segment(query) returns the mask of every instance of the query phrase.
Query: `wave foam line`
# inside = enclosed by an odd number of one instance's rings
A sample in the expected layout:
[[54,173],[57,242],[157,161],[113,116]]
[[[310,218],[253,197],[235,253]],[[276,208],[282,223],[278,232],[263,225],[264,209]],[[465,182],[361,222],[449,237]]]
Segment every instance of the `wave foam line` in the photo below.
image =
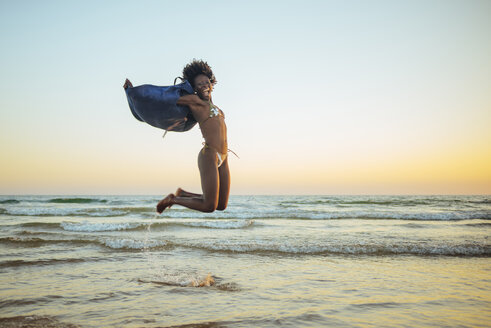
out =
[[225,241],[197,241],[141,240],[129,238],[104,238],[82,239],[51,239],[7,237],[0,239],[0,244],[12,244],[23,247],[37,247],[51,244],[94,245],[101,246],[116,250],[127,250],[140,251],[165,247],[179,247],[203,250],[213,252],[249,253],[262,255],[269,254],[321,255],[395,255],[423,255],[468,256],[491,256],[491,245],[469,244],[446,245],[442,244],[433,244],[421,245],[417,243],[402,245],[362,244],[350,244],[314,245],[262,242],[257,240],[237,242]]
[[437,245],[429,245],[425,246],[415,245],[396,246],[376,245],[331,245],[325,246],[311,245],[313,246],[274,244],[265,244],[261,245],[249,243],[235,244],[223,242],[211,244],[201,243],[161,241],[143,241],[128,239],[105,240],[104,245],[112,249],[129,250],[148,250],[149,248],[174,247],[179,247],[203,250],[211,252],[218,252],[245,253],[264,255],[270,254],[319,255],[365,255],[382,256],[393,255],[442,256],[487,257],[491,256],[491,246],[487,245],[457,245],[453,246]]
[[[125,222],[121,223],[99,222],[91,222],[87,221],[79,222],[74,222],[64,221],[60,223],[54,222],[42,222],[35,221],[6,226],[11,227],[29,228],[40,229],[57,230],[61,229],[66,231],[79,232],[93,232],[116,231],[123,231],[144,230],[148,228],[148,222]],[[151,222],[152,228],[157,229],[162,229],[174,227],[187,227],[194,228],[217,229],[237,229],[248,228],[255,224],[255,220],[200,220],[196,221],[155,221]]]
[[[247,228],[254,224],[254,220],[216,220],[212,221],[184,221],[180,222],[176,221],[168,222],[152,222],[151,224],[153,229],[173,227],[191,227],[198,228],[221,229],[236,229]],[[94,223],[86,222],[78,223],[62,222],[60,226],[66,231],[89,232],[114,231],[127,230],[143,230],[148,229],[148,223],[144,222],[120,223]]]
[[270,254],[321,255],[374,255],[378,256],[389,255],[419,255],[470,256],[491,256],[491,245],[466,244],[454,245],[441,245],[435,244],[425,245],[413,244],[401,245],[361,244],[355,245],[351,244],[347,245],[294,245],[283,243],[278,244],[269,242],[259,243],[250,241],[238,242],[234,243],[229,241],[200,242],[186,241],[152,240],[116,239],[106,239],[103,243],[103,245],[113,249],[142,250],[147,250],[150,248],[173,247],[178,247],[196,249],[214,252],[249,253],[255,253],[263,255]]
[[315,210],[316,211],[299,209],[294,211],[282,209],[284,210],[268,211],[264,212],[252,211],[244,213],[231,211],[226,213],[203,215],[190,212],[164,212],[160,217],[164,219],[193,219],[197,218],[202,219],[223,219],[232,218],[242,220],[266,220],[271,219],[314,220],[333,220],[354,219],[377,220],[385,219],[388,220],[408,220],[431,221],[449,221],[478,219],[491,220],[491,211],[480,210],[464,211],[419,212],[387,211],[378,211],[374,210],[360,211],[347,210],[345,211]]
[[173,246],[173,244],[164,240],[138,240],[129,238],[125,238],[79,239],[46,239],[37,237],[33,238],[5,237],[0,239],[0,244],[9,245],[15,245],[15,247],[37,247],[60,244],[75,245],[92,245],[105,247],[116,250],[135,250],[156,249],[168,246]]
[[307,255],[374,255],[378,256],[389,255],[419,255],[423,256],[428,255],[461,256],[491,256],[491,245],[429,245],[423,246],[415,244],[411,245],[397,245],[393,246],[381,245],[311,245],[294,245],[267,243],[260,244],[248,243],[239,243],[235,244],[220,242],[222,243],[203,243],[199,244],[195,243],[183,244],[175,243],[174,246],[188,247],[210,251],[219,251],[237,253],[255,253],[262,254],[275,253],[284,254]]
[[[324,220],[341,219],[412,220],[445,221],[478,219],[491,220],[491,210],[458,210],[453,211],[443,210],[436,211],[424,210],[415,211],[403,210],[360,210],[346,209],[342,210],[320,209],[313,210],[300,208],[294,210],[279,208],[275,210],[257,211],[238,211],[231,210],[224,213],[203,214],[190,211],[173,209],[165,212],[158,217],[162,219],[188,219],[213,220],[223,220],[286,219]],[[74,207],[70,208],[58,207],[14,207],[8,208],[0,208],[0,215],[44,217],[49,216],[58,217],[62,216],[85,217],[116,217],[136,215],[141,218],[152,218],[154,214],[154,209],[149,207],[116,207],[82,208]]]
[[63,222],[59,225],[66,231],[84,232],[92,232],[113,231],[128,230],[132,230],[145,224],[142,223],[91,223],[87,222],[77,223]]
[[254,220],[214,220],[210,221],[201,221],[185,222],[187,221],[179,222],[172,222],[160,224],[158,223],[152,226],[157,227],[160,225],[166,226],[173,225],[177,226],[194,227],[202,228],[221,229],[238,229],[250,227],[254,224]]
[[123,250],[146,250],[164,247],[167,246],[171,246],[172,244],[164,240],[160,241],[156,240],[138,240],[127,238],[120,239],[106,239],[100,242],[103,245],[112,249]]
[[305,199],[280,201],[278,205],[286,207],[295,207],[305,205],[366,205],[389,206],[399,206],[403,207],[408,206],[410,207],[424,205],[443,205],[443,206],[455,204],[459,205],[462,204],[491,204],[491,199],[485,198],[481,200],[438,197],[423,197],[419,198],[409,197],[395,197],[383,198],[377,197],[379,198],[351,199],[334,198],[328,199],[317,199],[309,200]]

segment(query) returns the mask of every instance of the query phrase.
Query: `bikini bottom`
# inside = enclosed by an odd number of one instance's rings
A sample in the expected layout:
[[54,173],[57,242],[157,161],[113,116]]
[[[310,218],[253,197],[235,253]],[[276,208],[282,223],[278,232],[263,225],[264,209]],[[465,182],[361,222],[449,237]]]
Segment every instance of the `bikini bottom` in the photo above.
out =
[[227,153],[221,154],[218,152],[216,152],[217,158],[217,167],[220,167],[223,163],[227,157],[228,154]]
[[211,149],[212,150],[216,153],[217,161],[217,167],[220,167],[223,163],[227,157],[228,153],[221,153],[217,151],[212,147],[205,143],[204,144],[203,150],[207,148]]

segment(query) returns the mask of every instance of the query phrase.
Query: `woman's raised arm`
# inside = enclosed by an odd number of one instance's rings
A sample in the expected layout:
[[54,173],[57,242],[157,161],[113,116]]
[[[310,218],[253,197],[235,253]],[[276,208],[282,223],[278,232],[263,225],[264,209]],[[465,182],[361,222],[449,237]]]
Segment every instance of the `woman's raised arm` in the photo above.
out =
[[196,106],[203,105],[203,101],[196,95],[192,94],[188,95],[185,95],[180,97],[177,101],[177,105],[193,107]]

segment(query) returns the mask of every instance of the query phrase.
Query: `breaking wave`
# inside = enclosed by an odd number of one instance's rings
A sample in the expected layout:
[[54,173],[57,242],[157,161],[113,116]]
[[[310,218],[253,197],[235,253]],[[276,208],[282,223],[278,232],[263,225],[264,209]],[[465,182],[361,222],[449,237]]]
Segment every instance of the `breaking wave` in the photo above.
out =
[[53,244],[65,244],[78,245],[91,244],[117,250],[145,251],[173,247],[196,249],[213,252],[248,253],[262,255],[274,254],[309,255],[374,255],[378,256],[389,255],[418,255],[427,256],[432,255],[455,256],[483,256],[487,257],[491,256],[491,245],[467,243],[463,244],[448,244],[437,241],[425,244],[419,242],[389,245],[375,242],[371,243],[328,243],[324,242],[308,243],[304,241],[292,242],[278,242],[263,240],[245,241],[223,240],[180,240],[136,239],[132,238],[108,237],[65,239],[7,237],[0,239],[0,244],[13,244],[25,247],[36,247]]
[[143,225],[140,223],[93,223],[85,222],[79,223],[61,222],[60,227],[67,231],[90,232],[112,231],[127,230],[131,230]]
[[130,230],[143,230],[148,228],[151,223],[152,230],[173,227],[190,227],[199,228],[222,229],[237,229],[246,228],[254,224],[254,220],[216,220],[214,221],[189,221],[155,222],[148,223],[138,222],[114,223],[100,223],[84,222],[78,223],[62,222],[60,225],[63,229],[68,231],[89,232],[111,231]]

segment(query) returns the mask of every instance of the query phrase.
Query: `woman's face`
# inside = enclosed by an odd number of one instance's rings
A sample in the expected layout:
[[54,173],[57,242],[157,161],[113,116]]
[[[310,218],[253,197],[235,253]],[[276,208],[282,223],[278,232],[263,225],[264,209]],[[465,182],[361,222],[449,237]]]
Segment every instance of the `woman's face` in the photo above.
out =
[[196,76],[194,80],[194,89],[198,96],[203,100],[210,100],[211,94],[213,87],[209,79],[206,75],[201,74],[201,75]]

